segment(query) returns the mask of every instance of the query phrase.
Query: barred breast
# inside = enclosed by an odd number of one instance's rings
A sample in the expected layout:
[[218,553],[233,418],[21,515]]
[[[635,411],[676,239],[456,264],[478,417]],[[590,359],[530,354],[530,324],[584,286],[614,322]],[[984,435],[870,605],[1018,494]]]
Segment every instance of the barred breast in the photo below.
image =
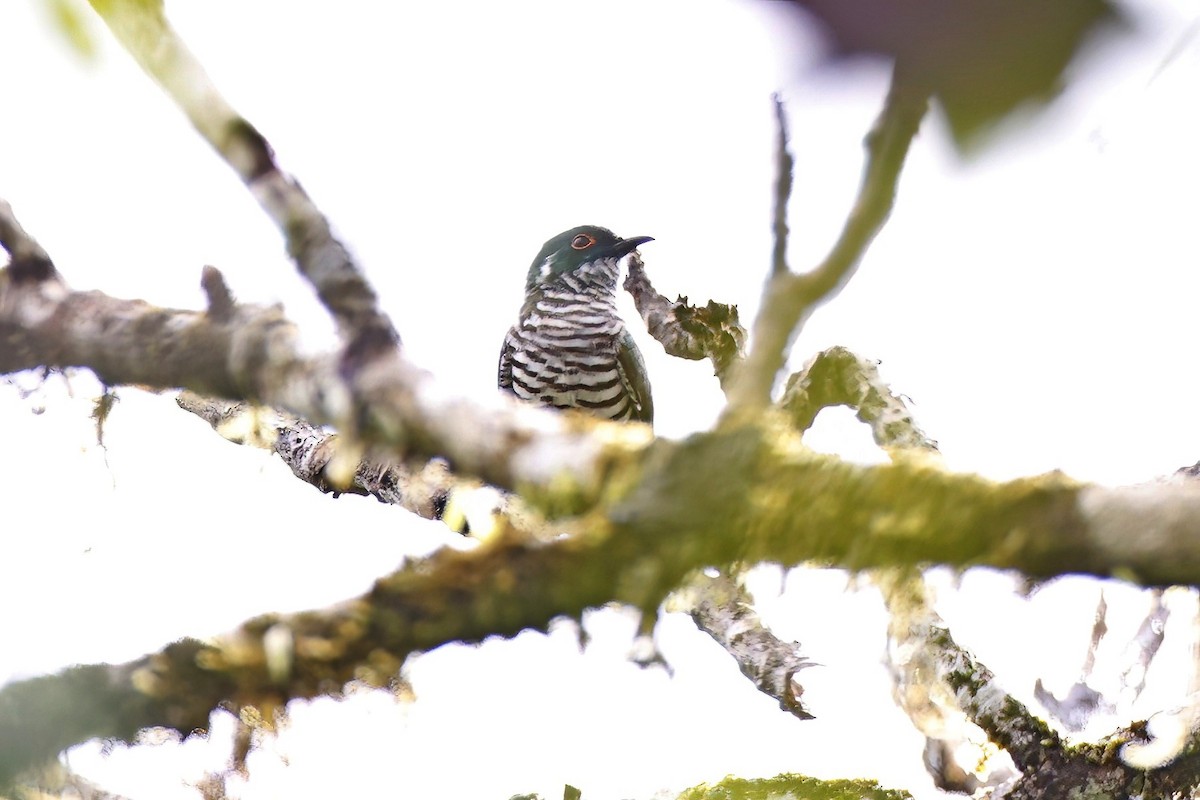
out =
[[511,383],[508,387],[518,398],[545,403],[558,408],[581,408],[606,419],[621,420],[640,418],[638,399],[632,393],[620,362],[620,348],[632,344],[611,298],[551,289],[529,298],[523,309],[520,322],[509,331],[501,358],[501,382],[503,386],[506,355],[509,361]]

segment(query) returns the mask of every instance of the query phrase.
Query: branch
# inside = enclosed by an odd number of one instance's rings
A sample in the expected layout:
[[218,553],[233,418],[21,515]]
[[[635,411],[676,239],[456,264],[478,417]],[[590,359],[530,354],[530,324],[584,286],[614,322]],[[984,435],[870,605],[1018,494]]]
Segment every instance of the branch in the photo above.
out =
[[646,275],[640,254],[635,251],[629,259],[628,275],[624,283],[625,290],[631,294],[651,336],[661,343],[668,355],[691,360],[709,358],[713,364],[715,373],[724,389],[728,390],[728,382],[734,365],[743,358],[746,332],[739,322],[737,306],[710,302],[704,308],[688,305],[686,297],[680,297],[672,303],[655,290]]
[[864,253],[889,216],[894,202],[897,183],[908,149],[927,110],[928,94],[924,88],[912,85],[895,71],[885,106],[867,138],[867,162],[859,193],[837,242],[821,264],[807,274],[793,274],[782,262],[786,244],[778,237],[787,235],[784,213],[791,186],[790,165],[784,121],[778,102],[776,106],[780,128],[779,161],[781,173],[777,181],[775,260],[764,293],[763,305],[753,325],[751,350],[738,375],[730,402],[731,408],[761,409],[768,405],[775,377],[786,361],[788,347],[814,309],[837,293],[853,274]]
[[[1098,714],[1111,715],[1117,708],[1113,702],[1091,686],[1096,660],[1096,653],[1108,631],[1107,623],[1108,605],[1101,587],[1090,643],[1077,681],[1068,688],[1061,699],[1050,693],[1039,678],[1035,683],[1034,696],[1043,707],[1070,732],[1083,731]],[[1120,672],[1120,685],[1131,690],[1131,700],[1136,700],[1144,690],[1149,669],[1164,640],[1169,613],[1161,590],[1152,590],[1150,594],[1151,606],[1133,638],[1126,642],[1120,657],[1124,664]]]
[[0,374],[41,366],[86,366],[111,386],[135,384],[162,389],[185,387],[196,392],[285,409],[309,422],[354,430],[356,440],[379,447],[395,459],[445,457],[452,469],[507,489],[548,487],[564,508],[585,507],[598,497],[605,476],[621,470],[651,439],[644,427],[605,423],[580,415],[557,414],[496,395],[479,402],[449,396],[398,352],[387,353],[351,372],[331,357],[308,357],[302,353],[295,328],[278,309],[241,304],[221,311],[220,320],[207,313],[160,308],[139,300],[122,300],[97,292],[70,292],[56,280],[35,284],[0,279]]
[[[734,561],[827,559],[851,568],[926,563],[989,564],[1041,577],[1067,572],[1130,575],[1149,583],[1200,583],[1200,485],[1190,482],[1107,489],[1083,486],[1056,474],[999,484],[974,476],[949,474],[916,462],[862,467],[808,451],[772,414],[676,442],[654,441],[643,427],[598,422],[578,415],[559,414],[495,397],[490,404],[452,398],[398,355],[344,382],[331,359],[299,356],[292,327],[276,310],[237,306],[231,324],[218,324],[198,312],[171,311],[94,292],[50,292],[0,281],[0,329],[7,347],[0,351],[0,371],[38,366],[89,366],[110,386],[134,383],[156,388],[177,387],[284,408],[316,424],[336,424],[350,412],[360,420],[362,440],[400,458],[444,456],[454,470],[568,509],[590,508],[603,498],[608,523],[666,541],[689,541],[689,569]],[[712,541],[712,548],[691,548],[691,537]]]
[[734,658],[745,677],[752,681],[758,690],[778,701],[782,710],[804,720],[814,719],[801,700],[803,688],[796,679],[797,672],[814,664],[801,654],[798,643],[782,641],[769,631],[753,608],[753,599],[733,576],[723,574],[714,578],[702,575],[691,580],[686,588],[672,598],[670,605],[689,614],[699,629],[708,634]]
[[1152,742],[1146,722],[1136,722],[1098,743],[1069,746],[1020,702],[1002,690],[993,673],[956,644],[935,613],[926,609],[915,615],[893,621],[893,628],[905,629],[901,644],[913,663],[908,664],[911,675],[923,674],[922,685],[948,686],[953,692],[952,702],[995,743],[1008,753],[1022,776],[1009,784],[1004,796],[1016,800],[1059,800],[1066,787],[1088,787],[1088,796],[1104,800],[1124,800],[1129,797],[1164,798],[1188,796],[1200,780],[1200,759],[1196,757],[1195,736],[1184,754],[1157,768],[1127,763],[1126,756],[1132,751],[1151,748]]
[[[936,659],[943,655],[929,647],[929,642],[913,638],[922,625],[942,624],[928,601],[923,575],[910,568],[893,569],[883,568],[872,571],[872,578],[881,590],[889,612],[887,661],[892,677],[896,702],[926,739],[925,764],[937,787],[945,791],[973,793],[984,785],[994,788],[1013,776],[1010,770],[982,748],[987,738],[957,706],[948,687],[937,679]],[[835,347],[817,354],[804,368],[789,379],[780,405],[801,435],[808,430],[821,410],[841,404],[853,408],[859,420],[870,426],[876,444],[889,453],[893,461],[901,462],[918,453],[928,458],[938,456],[936,443],[921,431],[903,401],[881,380],[875,363],[859,357],[843,347]],[[974,765],[969,771],[960,766],[958,755],[964,745],[973,747]]]
[[[700,573],[670,599],[670,607],[689,612],[698,627],[718,642],[738,663],[744,675],[751,679],[759,690],[778,700],[782,708],[802,719],[812,718],[799,700],[803,691],[794,674],[812,662],[800,655],[798,644],[781,642],[764,626],[752,607],[753,600],[734,578],[727,575],[714,579]],[[859,418],[871,425],[877,443],[895,455],[919,450],[936,453],[936,445],[922,433],[900,399],[881,380],[874,365],[843,348],[833,348],[818,355],[799,373],[793,375],[781,404],[801,434],[808,428],[821,409],[833,405],[849,405],[857,410]]]
[[[946,637],[936,638],[934,632],[945,632],[945,624],[934,610],[924,577],[911,571],[894,571],[877,571],[874,577],[882,592],[889,613],[887,663],[893,680],[893,692],[896,702],[926,739],[925,765],[939,790],[972,794],[984,786],[993,790],[1016,777],[1011,761],[1004,756],[985,749],[989,737],[961,707],[945,675],[964,653]],[[990,675],[980,672],[976,676],[989,693],[1007,696]],[[1034,728],[1042,724],[1021,707],[1011,710],[1022,725]]]
[[[398,506],[426,519],[443,520],[452,498],[481,490],[480,483],[456,478],[443,461],[433,460],[421,465],[369,458],[350,460],[338,435],[284,412],[199,395],[185,391],[176,399],[179,406],[207,421],[221,436],[234,443],[250,445],[276,452],[297,477],[325,493],[369,495],[385,503]],[[466,532],[459,519],[452,529]]]
[[1062,744],[1057,734],[1035,716],[1023,705],[1001,690],[993,674],[954,642],[947,629],[931,619],[921,623],[912,624],[909,641],[914,652],[930,652],[939,682],[949,686],[954,693],[957,705],[965,711],[969,719],[983,729],[991,739],[1007,751],[1022,774],[1039,768],[1049,750],[1062,750]]
[[23,228],[17,220],[9,203],[0,198],[0,246],[10,254],[10,261],[5,271],[11,280],[18,283],[29,281],[38,282],[59,279],[51,258],[41,247]]
[[926,435],[917,425],[903,400],[892,392],[879,375],[876,363],[859,357],[844,347],[833,347],[814,356],[802,370],[789,378],[780,405],[801,434],[809,429],[820,411],[827,407],[844,405],[854,409],[859,420],[870,426],[875,443],[889,452],[937,452],[937,443]]
[[[600,422],[578,415],[558,414],[494,396],[490,404],[453,398],[398,354],[358,372],[347,382],[331,359],[299,356],[293,328],[276,310],[238,305],[229,324],[218,324],[202,313],[160,309],[143,302],[0,281],[0,329],[7,347],[0,351],[0,371],[40,366],[89,366],[110,386],[134,383],[156,388],[176,387],[283,408],[316,424],[336,424],[353,414],[362,440],[400,458],[444,456],[453,470],[522,493],[561,512],[602,506],[598,522],[667,541],[689,541],[687,569],[736,561],[829,559],[850,568],[927,563],[989,564],[1041,577],[1067,572],[1130,575],[1151,584],[1200,582],[1200,484],[1189,482],[1108,489],[1082,486],[1056,474],[998,484],[974,476],[949,474],[915,462],[863,468],[809,451],[771,414],[680,441],[652,441],[645,427]],[[711,540],[712,548],[690,546],[691,537]]]
[[[1083,488],[1055,476],[1000,485],[904,463],[862,468],[808,451],[785,428],[747,426],[695,436],[682,443],[656,442],[643,457],[645,472],[621,475],[635,484],[628,496],[573,522],[558,522],[559,538],[534,542],[500,518],[497,534],[469,552],[445,550],[381,579],[369,594],[326,611],[259,617],[229,636],[205,643],[183,642],[127,665],[84,667],[0,690],[0,765],[19,766],[91,736],[128,736],[139,727],[164,725],[186,733],[205,724],[209,710],[223,702],[264,706],[328,693],[352,679],[386,685],[408,654],[452,641],[475,642],[492,635],[511,636],[526,628],[544,629],[552,619],[614,601],[650,611],[690,573],[706,565],[771,560],[786,566],[819,559],[852,568],[941,562],[1017,568],[1035,576],[1067,571],[1107,572],[1119,566],[1159,581],[1200,580],[1200,493],[1188,486],[1156,485],[1119,490]],[[1137,538],[1094,514],[1107,508],[1137,509]]]
[[287,247],[301,274],[313,285],[322,303],[334,318],[352,359],[364,359],[391,348],[400,340],[387,316],[378,308],[377,296],[346,249],[334,236],[328,222],[300,185],[280,169],[268,141],[222,97],[210,78],[167,21],[160,0],[90,0],[93,7],[128,52],[186,114],[197,131],[232,168],[283,233]]
[[773,100],[778,135],[776,152],[777,168],[776,188],[774,202],[774,241],[772,271],[772,276],[783,276],[789,272],[786,253],[789,230],[787,222],[787,209],[793,186],[794,160],[788,149],[788,137],[786,112],[781,96],[775,93]]

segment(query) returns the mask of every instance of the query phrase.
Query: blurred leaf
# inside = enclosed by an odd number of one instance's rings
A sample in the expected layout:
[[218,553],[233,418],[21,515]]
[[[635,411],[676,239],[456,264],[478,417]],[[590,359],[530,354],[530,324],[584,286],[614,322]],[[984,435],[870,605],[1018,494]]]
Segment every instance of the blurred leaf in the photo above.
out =
[[76,53],[89,62],[95,61],[98,54],[98,41],[92,29],[92,12],[82,0],[43,0],[47,12],[58,31]]
[[1125,28],[1127,23],[1109,0],[786,0],[816,17],[828,33],[836,58],[868,53],[893,57],[901,74],[928,87],[940,102],[960,150],[967,148],[975,137],[1024,103],[1045,104],[1063,89],[1065,69],[1087,38],[1105,29]]

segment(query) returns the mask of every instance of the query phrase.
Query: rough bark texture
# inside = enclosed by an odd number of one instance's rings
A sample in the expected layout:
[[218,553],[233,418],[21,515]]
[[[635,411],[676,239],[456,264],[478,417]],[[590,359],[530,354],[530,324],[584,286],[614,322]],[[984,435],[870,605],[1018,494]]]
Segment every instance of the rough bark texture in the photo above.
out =
[[761,691],[779,702],[781,709],[804,721],[814,717],[802,704],[803,689],[796,677],[801,670],[813,666],[813,662],[801,655],[799,643],[780,640],[764,624],[753,607],[753,598],[729,575],[694,579],[684,593],[689,613],[699,628],[710,635],[734,658],[743,674]]
[[860,357],[845,348],[833,347],[814,356],[802,371],[789,378],[780,404],[800,433],[809,430],[820,410],[833,406],[848,406],[854,409],[859,420],[869,425],[877,445],[889,452],[937,453],[937,444],[920,429],[902,399],[890,391],[879,375],[876,364]]
[[740,324],[736,306],[709,301],[706,306],[700,307],[689,305],[686,297],[679,297],[675,302],[669,301],[655,290],[646,274],[640,254],[635,252],[629,260],[628,274],[624,284],[625,290],[629,292],[650,333],[663,347],[669,355],[691,360],[710,359],[723,388],[727,388],[733,366],[740,361],[744,353],[746,331]]
[[442,461],[436,459],[416,465],[382,459],[356,458],[353,446],[343,444],[338,435],[292,415],[269,409],[183,392],[176,401],[180,406],[205,420],[223,437],[238,444],[248,444],[276,452],[298,478],[326,493],[335,494],[348,493],[373,496],[382,502],[398,506],[426,519],[442,521],[453,492],[479,490],[480,483],[456,478]]

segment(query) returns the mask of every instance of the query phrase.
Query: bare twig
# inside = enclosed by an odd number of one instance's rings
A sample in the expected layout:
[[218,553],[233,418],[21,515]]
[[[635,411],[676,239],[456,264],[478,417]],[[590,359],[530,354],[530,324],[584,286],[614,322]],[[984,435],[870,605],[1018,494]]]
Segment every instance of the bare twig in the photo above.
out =
[[227,323],[232,319],[234,308],[236,304],[232,293],[219,270],[212,266],[204,266],[202,273],[201,286],[205,293],[208,303],[208,315],[215,321],[219,323]]
[[1152,590],[1151,595],[1151,607],[1142,621],[1133,639],[1128,643],[1122,654],[1125,664],[1122,670],[1122,685],[1132,687],[1134,698],[1140,697],[1146,687],[1149,670],[1164,641],[1167,624],[1170,617],[1170,608],[1165,604],[1162,590]]
[[[750,353],[738,371],[730,404],[732,409],[767,407],[775,379],[786,359],[788,347],[814,309],[835,294],[853,274],[863,254],[888,217],[893,206],[898,178],[911,142],[926,111],[929,97],[925,87],[911,85],[896,71],[884,108],[867,138],[867,162],[859,193],[837,242],[821,264],[808,273],[798,275],[779,267],[784,245],[777,238],[772,273],[765,288],[763,305],[754,323]],[[777,235],[787,229],[778,225],[779,210],[788,199],[779,193],[790,189],[790,181],[779,176],[776,200]],[[780,117],[780,152],[786,151],[786,134]],[[790,164],[790,156],[779,155],[781,169]]]
[[327,220],[298,183],[279,168],[268,141],[225,100],[202,67],[166,20],[161,3],[147,0],[92,0],[92,5],[125,48],[160,85],[188,117],[196,129],[239,176],[284,235],[289,252],[300,271],[315,288],[320,299],[337,323],[350,355],[357,363],[400,341],[388,317],[379,309],[375,293],[344,246],[334,236]]
[[[1089,645],[1078,679],[1059,698],[1045,688],[1040,678],[1035,684],[1033,696],[1069,731],[1076,732],[1083,731],[1098,714],[1110,715],[1116,712],[1117,704],[1092,687],[1090,682],[1095,672],[1097,651],[1108,632],[1107,621],[1108,605],[1102,589]],[[1145,689],[1148,671],[1163,642],[1169,610],[1163,601],[1162,590],[1151,590],[1151,607],[1133,638],[1127,642],[1120,657],[1122,662],[1120,685],[1131,690],[1131,699],[1136,700]]]
[[776,189],[774,203],[774,243],[772,267],[772,274],[781,276],[788,274],[787,253],[787,245],[789,234],[787,219],[787,208],[791,195],[793,184],[794,161],[788,149],[788,137],[786,111],[781,96],[776,94],[773,99],[778,134],[777,149],[777,164]]

